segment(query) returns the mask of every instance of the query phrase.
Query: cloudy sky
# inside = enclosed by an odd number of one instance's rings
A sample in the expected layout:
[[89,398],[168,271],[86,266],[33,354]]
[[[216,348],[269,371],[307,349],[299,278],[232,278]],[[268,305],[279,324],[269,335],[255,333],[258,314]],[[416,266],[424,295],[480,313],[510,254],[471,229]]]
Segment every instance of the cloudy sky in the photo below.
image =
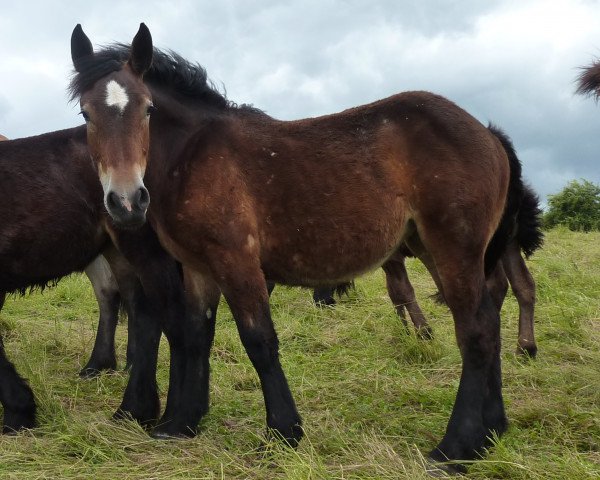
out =
[[584,178],[600,184],[600,104],[573,93],[579,69],[600,55],[600,1],[592,0],[387,0],[228,0],[60,1],[3,2],[0,19],[0,132],[12,139],[79,125],[78,106],[67,102],[66,87],[71,70],[69,41],[73,27],[80,22],[95,46],[117,41],[130,42],[141,21],[149,25],[156,47],[172,49],[207,68],[209,77],[226,91],[228,98],[238,103],[250,103],[279,119],[293,119],[331,113],[407,90],[427,90],[447,96],[483,122],[494,121],[512,137],[523,164],[525,175],[542,196],[560,191],[569,180]]

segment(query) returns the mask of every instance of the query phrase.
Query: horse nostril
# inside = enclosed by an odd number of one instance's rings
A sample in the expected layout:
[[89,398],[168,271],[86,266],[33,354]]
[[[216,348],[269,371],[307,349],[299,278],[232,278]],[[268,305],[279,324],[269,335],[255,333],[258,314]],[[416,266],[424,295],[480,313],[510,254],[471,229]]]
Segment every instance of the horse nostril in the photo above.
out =
[[112,191],[107,194],[106,201],[107,206],[109,210],[115,210],[119,208],[121,204],[119,197],[115,192]]
[[143,186],[138,189],[138,190],[136,194],[136,199],[135,199],[137,207],[141,210],[146,210],[150,202],[150,198],[148,190]]

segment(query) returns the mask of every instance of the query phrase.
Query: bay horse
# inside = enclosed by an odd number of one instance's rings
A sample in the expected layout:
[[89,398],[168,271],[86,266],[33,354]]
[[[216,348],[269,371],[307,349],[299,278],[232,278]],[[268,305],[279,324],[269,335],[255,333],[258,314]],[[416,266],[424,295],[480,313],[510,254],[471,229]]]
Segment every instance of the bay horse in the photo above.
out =
[[[103,282],[116,282],[129,316],[130,337],[139,348],[133,350],[129,380],[121,403],[114,416],[118,418],[130,417],[147,426],[158,419],[160,407],[155,375],[161,327],[170,338],[169,324],[178,322],[185,313],[181,275],[176,263],[159,245],[157,237],[148,225],[134,232],[116,231],[104,209],[102,192],[94,166],[90,160],[86,140],[86,127],[74,128],[31,137],[0,142],[0,189],[4,198],[0,205],[0,310],[6,294],[14,292],[23,294],[30,289],[42,288],[75,271],[92,268],[94,259],[103,254],[108,262],[114,279],[102,279],[95,286],[101,286]],[[36,403],[32,391],[7,358],[4,346],[0,340],[0,401],[4,408],[3,433],[10,433],[35,426]],[[104,360],[96,349],[90,361],[93,368],[100,366],[95,360]],[[106,341],[112,342],[113,331],[103,333]],[[110,353],[110,343],[99,346],[100,350]]]
[[303,435],[301,420],[279,360],[278,343],[270,312],[266,280],[307,287],[337,285],[391,261],[404,244],[436,274],[455,322],[455,331],[462,358],[462,371],[454,406],[443,438],[428,456],[435,463],[453,462],[452,470],[464,469],[460,461],[476,458],[507,426],[501,386],[499,313],[486,286],[486,272],[494,269],[508,242],[522,193],[520,170],[512,170],[502,141],[472,116],[444,97],[425,92],[407,92],[336,114],[295,121],[279,121],[254,108],[232,104],[209,84],[204,70],[178,56],[154,50],[149,30],[143,23],[130,46],[113,46],[97,53],[79,24],[71,36],[71,54],[76,72],[69,87],[73,98],[78,98],[87,127],[88,147],[104,192],[104,203],[115,224],[130,230],[144,224],[148,218],[164,246],[183,266],[186,292],[195,296],[196,316],[186,325],[188,346],[185,364],[171,366],[171,375],[178,370],[177,401],[169,403],[153,435],[162,437],[193,435],[208,406],[208,357],[214,334],[216,309],[222,292],[229,305],[247,353],[258,374],[264,396],[268,430],[294,447]]

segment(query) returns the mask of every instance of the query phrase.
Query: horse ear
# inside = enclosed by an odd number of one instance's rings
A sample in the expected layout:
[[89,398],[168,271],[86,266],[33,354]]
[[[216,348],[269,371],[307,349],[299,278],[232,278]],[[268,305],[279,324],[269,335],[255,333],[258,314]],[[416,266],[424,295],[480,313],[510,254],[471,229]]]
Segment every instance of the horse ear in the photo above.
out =
[[72,33],[71,40],[71,54],[73,63],[76,71],[79,71],[80,60],[90,55],[93,55],[93,47],[90,40],[83,31],[81,24],[77,24]]
[[139,29],[132,42],[131,51],[131,55],[128,62],[135,73],[142,75],[149,69],[152,63],[153,51],[152,37],[148,28],[144,23],[141,23]]

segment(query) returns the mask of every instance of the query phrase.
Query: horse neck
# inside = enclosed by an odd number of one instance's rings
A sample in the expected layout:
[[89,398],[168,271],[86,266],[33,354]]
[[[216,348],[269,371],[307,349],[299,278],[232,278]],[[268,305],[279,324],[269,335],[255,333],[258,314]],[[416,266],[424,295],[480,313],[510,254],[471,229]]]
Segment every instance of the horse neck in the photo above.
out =
[[151,191],[158,186],[162,185],[162,181],[178,161],[188,141],[208,119],[221,114],[223,110],[197,101],[178,98],[167,92],[152,89],[153,102],[156,108],[156,112],[152,116],[150,124],[150,155],[146,172],[146,177],[150,183],[149,187]]

